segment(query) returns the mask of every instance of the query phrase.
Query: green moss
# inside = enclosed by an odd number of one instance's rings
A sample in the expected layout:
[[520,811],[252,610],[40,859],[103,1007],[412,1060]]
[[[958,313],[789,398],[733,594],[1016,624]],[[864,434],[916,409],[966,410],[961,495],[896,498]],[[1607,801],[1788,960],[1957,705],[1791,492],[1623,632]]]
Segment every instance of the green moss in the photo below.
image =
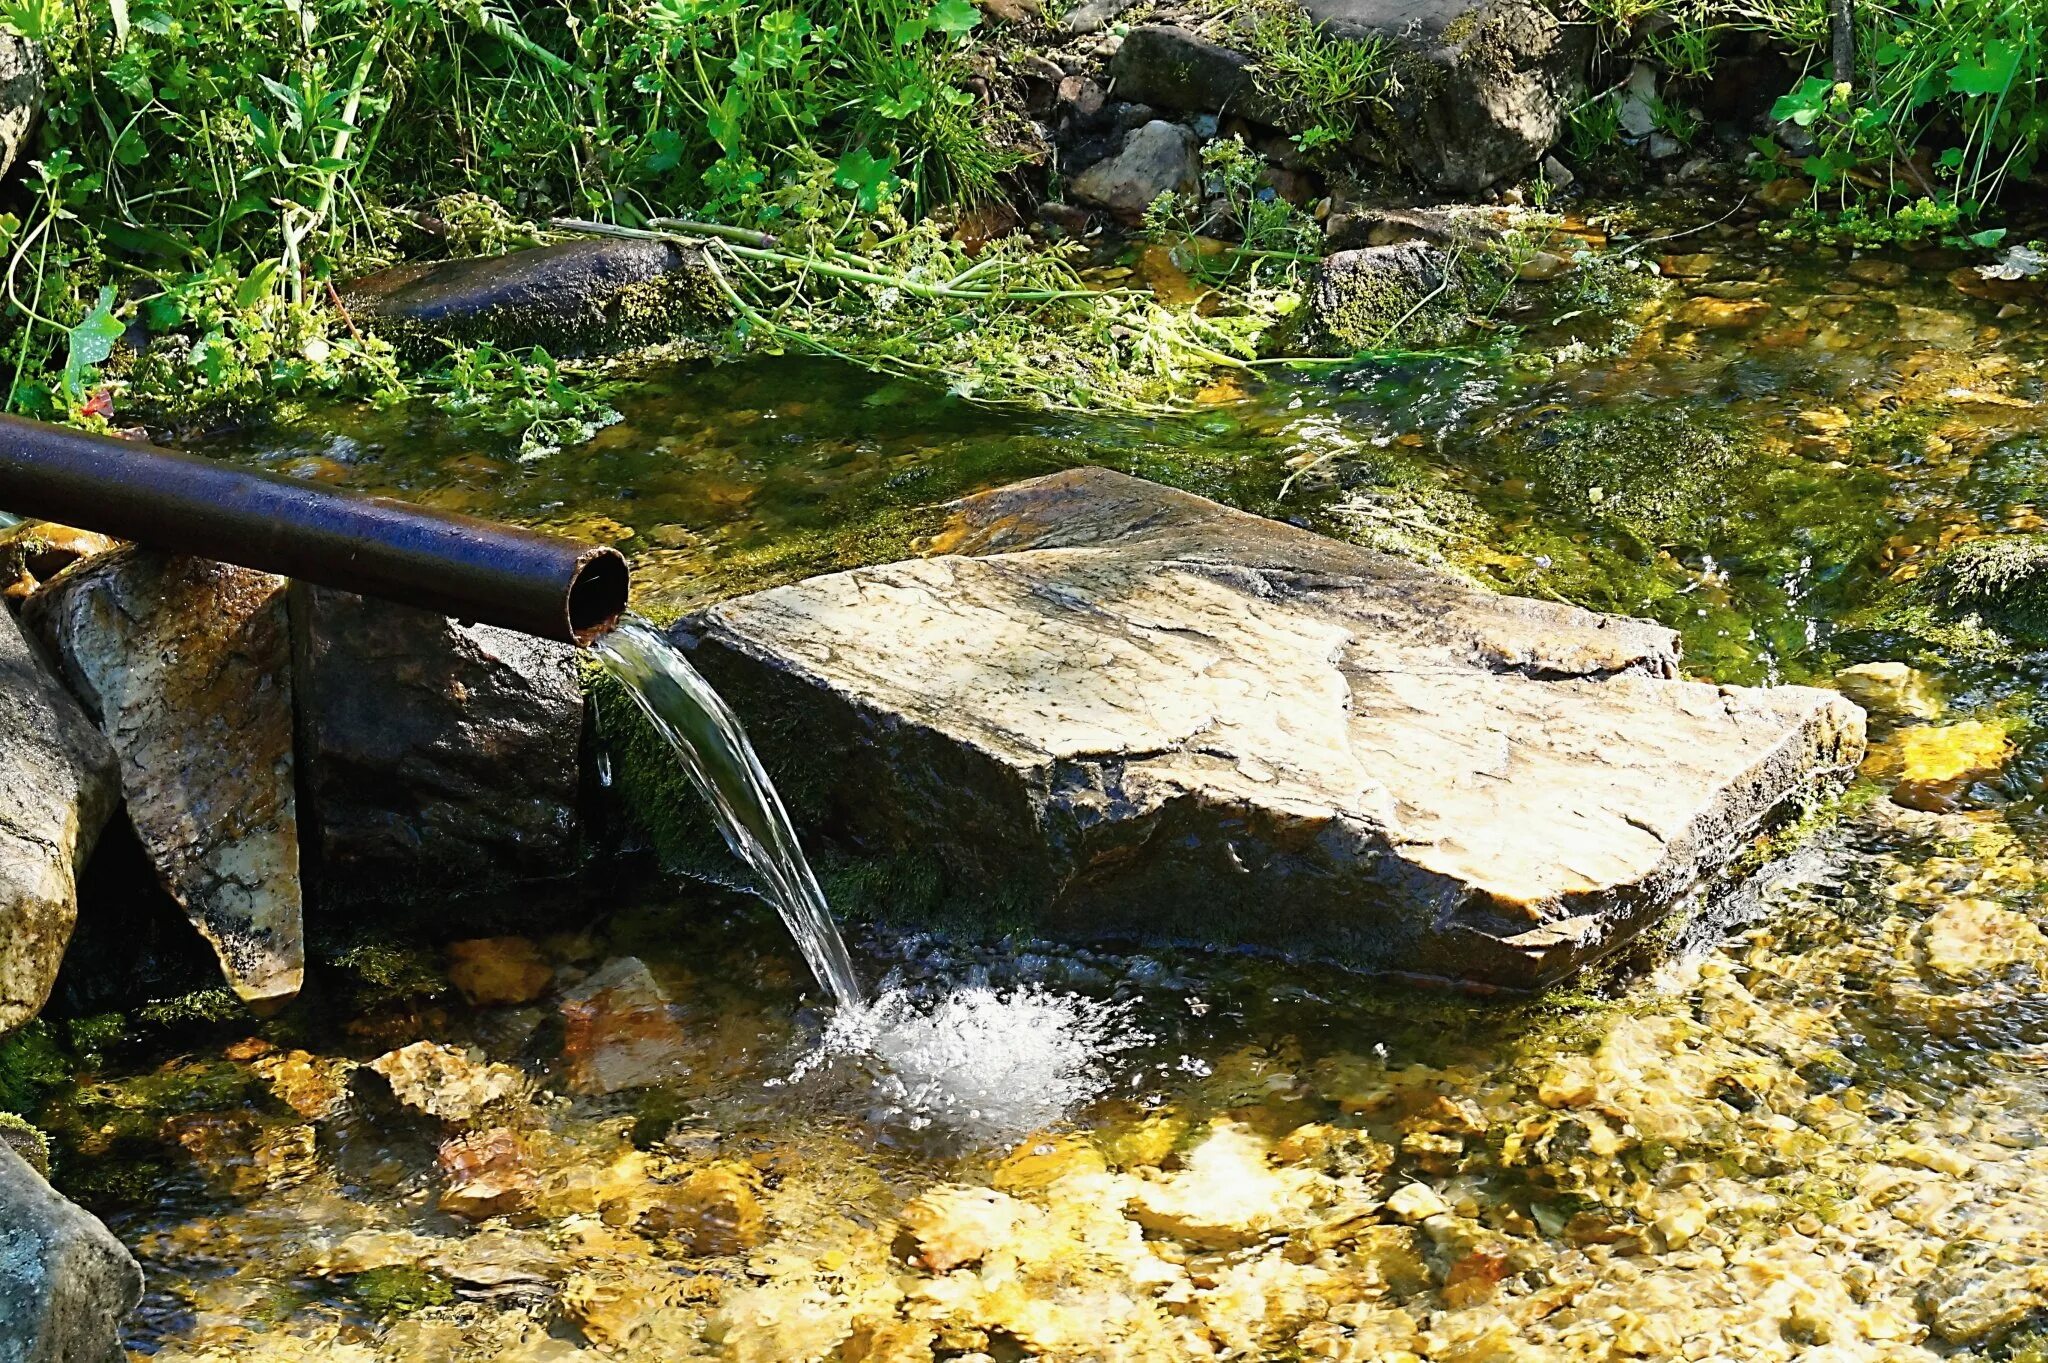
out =
[[1548,411],[1537,414],[1521,430],[1512,457],[1563,500],[1586,506],[1593,517],[1626,530],[1646,544],[1703,540],[1744,502],[1749,483],[1744,455],[1732,432],[1698,410],[1656,407],[1632,411]]
[[1323,268],[1305,323],[1282,342],[1282,348],[1313,354],[1349,354],[1440,349],[1466,337],[1473,313],[1485,310],[1480,301],[1497,295],[1500,283],[1487,252],[1476,250],[1438,251],[1411,245],[1360,253],[1357,258],[1336,257]]
[[378,937],[354,942],[337,951],[331,962],[360,1005],[371,1006],[414,1001],[439,995],[449,987],[438,953],[418,944]]
[[129,1024],[123,1013],[112,1012],[71,1019],[67,1025],[69,1043],[80,1064],[89,1069],[102,1069],[113,1053],[129,1037]]
[[0,1042],[0,1111],[28,1117],[37,1111],[48,1093],[70,1083],[71,1065],[48,1022],[38,1019]]
[[381,1319],[392,1319],[450,1303],[455,1299],[454,1287],[447,1279],[417,1267],[392,1266],[368,1270],[351,1280],[348,1291],[364,1310]]
[[12,1113],[0,1112],[0,1146],[6,1146],[24,1159],[41,1175],[47,1179],[51,1173],[49,1140],[41,1131],[24,1119]]
[[252,1019],[252,1015],[238,996],[230,989],[220,987],[202,990],[164,1000],[153,1001],[136,1010],[138,1017],[150,1026],[173,1031]]
[[2048,534],[2009,534],[1965,541],[1946,553],[1926,575],[1924,591],[1930,602],[1954,614],[1974,613],[2026,639],[2048,637]]

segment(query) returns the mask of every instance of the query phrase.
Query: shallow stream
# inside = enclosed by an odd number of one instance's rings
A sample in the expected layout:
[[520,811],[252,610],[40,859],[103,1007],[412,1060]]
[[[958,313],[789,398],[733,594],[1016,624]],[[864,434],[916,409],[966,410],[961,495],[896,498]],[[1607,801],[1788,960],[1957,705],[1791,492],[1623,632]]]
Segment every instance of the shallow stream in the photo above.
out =
[[[1451,566],[1502,588],[1657,618],[1680,631],[1694,671],[1728,683],[1824,682],[1849,663],[1908,661],[1921,677],[1876,709],[1871,773],[1833,818],[1750,880],[1750,924],[1636,977],[1534,1005],[1484,1005],[1382,989],[1327,971],[1242,958],[850,933],[857,973],[900,999],[893,1051],[836,1031],[803,963],[771,916],[723,893],[625,878],[564,901],[552,937],[392,948],[341,1009],[171,1055],[125,1053],[52,1099],[61,1180],[140,1249],[152,1288],[130,1348],[168,1360],[803,1360],[1314,1358],[1376,1360],[2041,1357],[2048,1337],[2048,1052],[2036,663],[2023,653],[1901,625],[1887,606],[1933,554],[1965,538],[2043,528],[2048,342],[2039,305],[1893,258],[1797,255],[1727,228],[1674,241],[1639,325],[1586,343],[1582,320],[1533,318],[1505,353],[1431,358],[1232,388],[1203,410],[1146,422],[1000,414],[818,361],[780,360],[660,375],[618,401],[625,418],[588,445],[530,464],[435,412],[330,413],[222,440],[224,456],[611,540],[634,556],[651,610],[914,548],[943,498],[1081,462],[1103,463]],[[1908,810],[1888,797],[1910,735],[1968,722],[2005,737],[2003,759]],[[348,1067],[425,1040],[470,1052],[412,1051],[378,1080]]]

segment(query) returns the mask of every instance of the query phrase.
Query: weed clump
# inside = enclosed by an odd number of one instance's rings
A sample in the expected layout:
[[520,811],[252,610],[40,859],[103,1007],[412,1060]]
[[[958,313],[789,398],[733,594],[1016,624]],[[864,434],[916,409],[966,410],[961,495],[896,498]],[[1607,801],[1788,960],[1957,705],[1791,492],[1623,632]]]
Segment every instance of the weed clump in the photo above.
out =
[[1967,540],[1950,551],[1926,574],[1924,590],[1935,604],[1954,614],[1972,613],[2029,637],[2048,636],[2048,534],[2013,534]]

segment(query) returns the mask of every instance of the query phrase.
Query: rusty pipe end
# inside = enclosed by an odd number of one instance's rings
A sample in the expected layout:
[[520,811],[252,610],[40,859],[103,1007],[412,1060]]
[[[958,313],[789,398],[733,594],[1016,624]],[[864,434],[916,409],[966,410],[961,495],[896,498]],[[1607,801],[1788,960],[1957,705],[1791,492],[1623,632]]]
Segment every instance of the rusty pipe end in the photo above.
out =
[[579,646],[587,647],[616,627],[626,610],[629,590],[629,572],[626,560],[617,550],[609,547],[593,547],[578,560],[566,599],[567,622],[570,635]]

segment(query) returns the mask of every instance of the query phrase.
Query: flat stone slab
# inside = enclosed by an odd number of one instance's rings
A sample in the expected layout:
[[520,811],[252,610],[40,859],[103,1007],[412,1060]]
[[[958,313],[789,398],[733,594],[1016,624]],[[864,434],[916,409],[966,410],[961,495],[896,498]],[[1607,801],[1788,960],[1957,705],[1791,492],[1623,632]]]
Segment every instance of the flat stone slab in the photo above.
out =
[[284,579],[201,559],[133,548],[105,555],[59,578],[30,601],[27,616],[51,647],[74,694],[101,726],[117,755],[129,819],[165,885],[216,952],[229,983],[243,1000],[258,1008],[280,1006],[296,996],[303,982],[304,950],[293,744],[293,693]]
[[1441,573],[1098,468],[1061,473],[964,500],[931,557],[825,576],[721,603],[679,624],[677,633],[783,766],[802,760],[803,826],[870,857],[907,856],[938,863],[951,895],[1000,900],[1051,936],[1166,938],[1304,952],[1375,970],[1515,989],[1541,988],[1631,938],[1743,846],[1775,811],[1852,771],[1864,749],[1863,711],[1830,690],[1733,688],[1678,679],[1678,638],[1654,623],[1487,593]]

